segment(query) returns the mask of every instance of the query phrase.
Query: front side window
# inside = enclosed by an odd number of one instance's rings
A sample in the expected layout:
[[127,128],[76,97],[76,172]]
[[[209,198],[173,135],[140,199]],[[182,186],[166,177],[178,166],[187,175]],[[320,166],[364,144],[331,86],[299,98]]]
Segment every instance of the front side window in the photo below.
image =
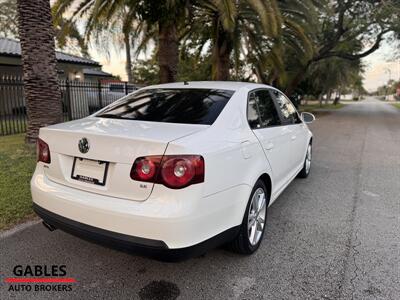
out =
[[160,122],[211,125],[217,118],[235,91],[211,89],[148,89],[139,91],[116,102],[107,107],[102,111],[95,115],[97,117],[134,120]]
[[294,106],[286,96],[282,93],[278,91],[274,90],[272,92],[274,95],[282,115],[284,123],[289,124],[295,124],[301,122],[296,110]]

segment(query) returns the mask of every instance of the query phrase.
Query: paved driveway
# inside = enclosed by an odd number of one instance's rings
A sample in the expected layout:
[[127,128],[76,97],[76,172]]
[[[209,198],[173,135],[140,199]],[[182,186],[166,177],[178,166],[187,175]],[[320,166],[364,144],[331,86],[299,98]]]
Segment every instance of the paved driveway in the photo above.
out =
[[[163,263],[108,249],[84,241],[59,231],[51,233],[40,224],[35,225],[0,240],[0,299],[25,297],[41,299],[66,298],[71,299],[98,298],[151,299],[161,296],[168,299],[204,299],[400,299],[400,113],[393,106],[372,99],[349,105],[341,110],[321,117],[311,126],[315,135],[312,173],[307,180],[295,180],[268,211],[267,229],[262,246],[254,256],[244,257],[219,249],[211,251],[204,256],[179,263]],[[9,284],[3,283],[3,278],[11,276],[13,267],[18,264],[44,265],[65,264],[69,276],[74,277],[78,280],[70,292],[8,292]]]

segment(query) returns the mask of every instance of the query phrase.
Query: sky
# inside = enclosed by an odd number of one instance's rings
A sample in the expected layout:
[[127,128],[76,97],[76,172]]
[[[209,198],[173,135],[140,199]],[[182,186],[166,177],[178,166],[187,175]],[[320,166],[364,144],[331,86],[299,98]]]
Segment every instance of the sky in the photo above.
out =
[[[384,85],[389,79],[400,80],[400,57],[394,61],[393,58],[393,53],[400,50],[385,42],[383,42],[380,48],[372,54],[362,60],[366,67],[366,71],[364,75],[364,87],[370,92],[375,91],[380,86]],[[120,76],[122,80],[126,80],[127,78],[124,67],[125,66],[124,49],[117,50],[119,49],[112,49],[110,52],[109,60],[103,55],[97,52],[93,49],[90,49],[90,53],[93,59],[100,62],[103,66],[104,71]]]
[[387,43],[383,43],[380,49],[379,49],[362,60],[366,66],[366,71],[364,75],[364,86],[369,92],[374,91],[380,86],[384,85],[389,79],[400,80],[400,56],[394,61],[393,56],[394,52],[399,52],[400,50],[394,46],[392,46]]
[[103,71],[110,73],[114,75],[118,75],[120,76],[122,80],[126,81],[127,77],[125,69],[125,64],[126,60],[124,57],[124,49],[119,50],[121,51],[116,51],[116,49],[111,49],[108,58],[94,50],[93,47],[90,47],[89,52],[90,56],[95,60],[99,62],[103,67],[102,68]]

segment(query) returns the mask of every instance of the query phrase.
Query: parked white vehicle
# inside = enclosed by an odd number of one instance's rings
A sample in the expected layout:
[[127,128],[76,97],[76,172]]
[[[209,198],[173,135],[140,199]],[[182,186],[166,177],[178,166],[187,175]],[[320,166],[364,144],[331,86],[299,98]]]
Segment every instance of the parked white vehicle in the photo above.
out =
[[239,253],[251,254],[259,247],[265,230],[267,209],[296,176],[307,177],[311,166],[312,134],[305,123],[314,121],[314,116],[306,113],[300,115],[285,95],[275,88],[260,84],[233,82],[188,82],[149,86],[134,92],[86,118],[41,129],[38,141],[38,163],[31,182],[31,188],[35,211],[42,218],[49,229],[58,228],[79,236],[99,241],[112,246],[150,255],[161,255],[168,259],[183,258],[203,253],[208,249],[227,242]]

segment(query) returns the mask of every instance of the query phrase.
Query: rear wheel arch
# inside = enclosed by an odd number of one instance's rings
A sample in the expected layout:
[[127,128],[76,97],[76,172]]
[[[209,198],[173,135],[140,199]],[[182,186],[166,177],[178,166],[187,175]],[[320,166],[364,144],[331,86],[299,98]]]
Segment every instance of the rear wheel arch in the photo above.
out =
[[[239,231],[234,239],[226,245],[233,251],[242,254],[251,254],[257,250],[261,243],[265,230],[267,214],[267,209],[269,204],[272,184],[270,176],[266,173],[264,173],[258,177],[253,186],[246,205]],[[253,196],[261,187],[264,191],[265,201],[263,207],[265,207],[264,214],[264,221],[262,227],[262,231],[258,241],[254,244],[250,241],[251,239],[249,234],[250,212],[252,204],[254,200]],[[253,220],[258,220],[259,216],[257,212],[255,219]]]
[[269,204],[271,199],[272,193],[272,180],[269,174],[265,172],[259,176],[259,177],[255,178],[253,182],[251,188],[250,186],[250,191],[247,197],[243,203],[242,214],[241,222],[242,222],[244,217],[245,217],[245,213],[247,206],[249,200],[254,187],[260,179],[263,182],[267,190],[267,208]]
[[266,173],[264,173],[255,181],[261,180],[265,185],[267,189],[268,201],[267,206],[269,203],[271,198],[272,192],[272,181],[270,175]]

